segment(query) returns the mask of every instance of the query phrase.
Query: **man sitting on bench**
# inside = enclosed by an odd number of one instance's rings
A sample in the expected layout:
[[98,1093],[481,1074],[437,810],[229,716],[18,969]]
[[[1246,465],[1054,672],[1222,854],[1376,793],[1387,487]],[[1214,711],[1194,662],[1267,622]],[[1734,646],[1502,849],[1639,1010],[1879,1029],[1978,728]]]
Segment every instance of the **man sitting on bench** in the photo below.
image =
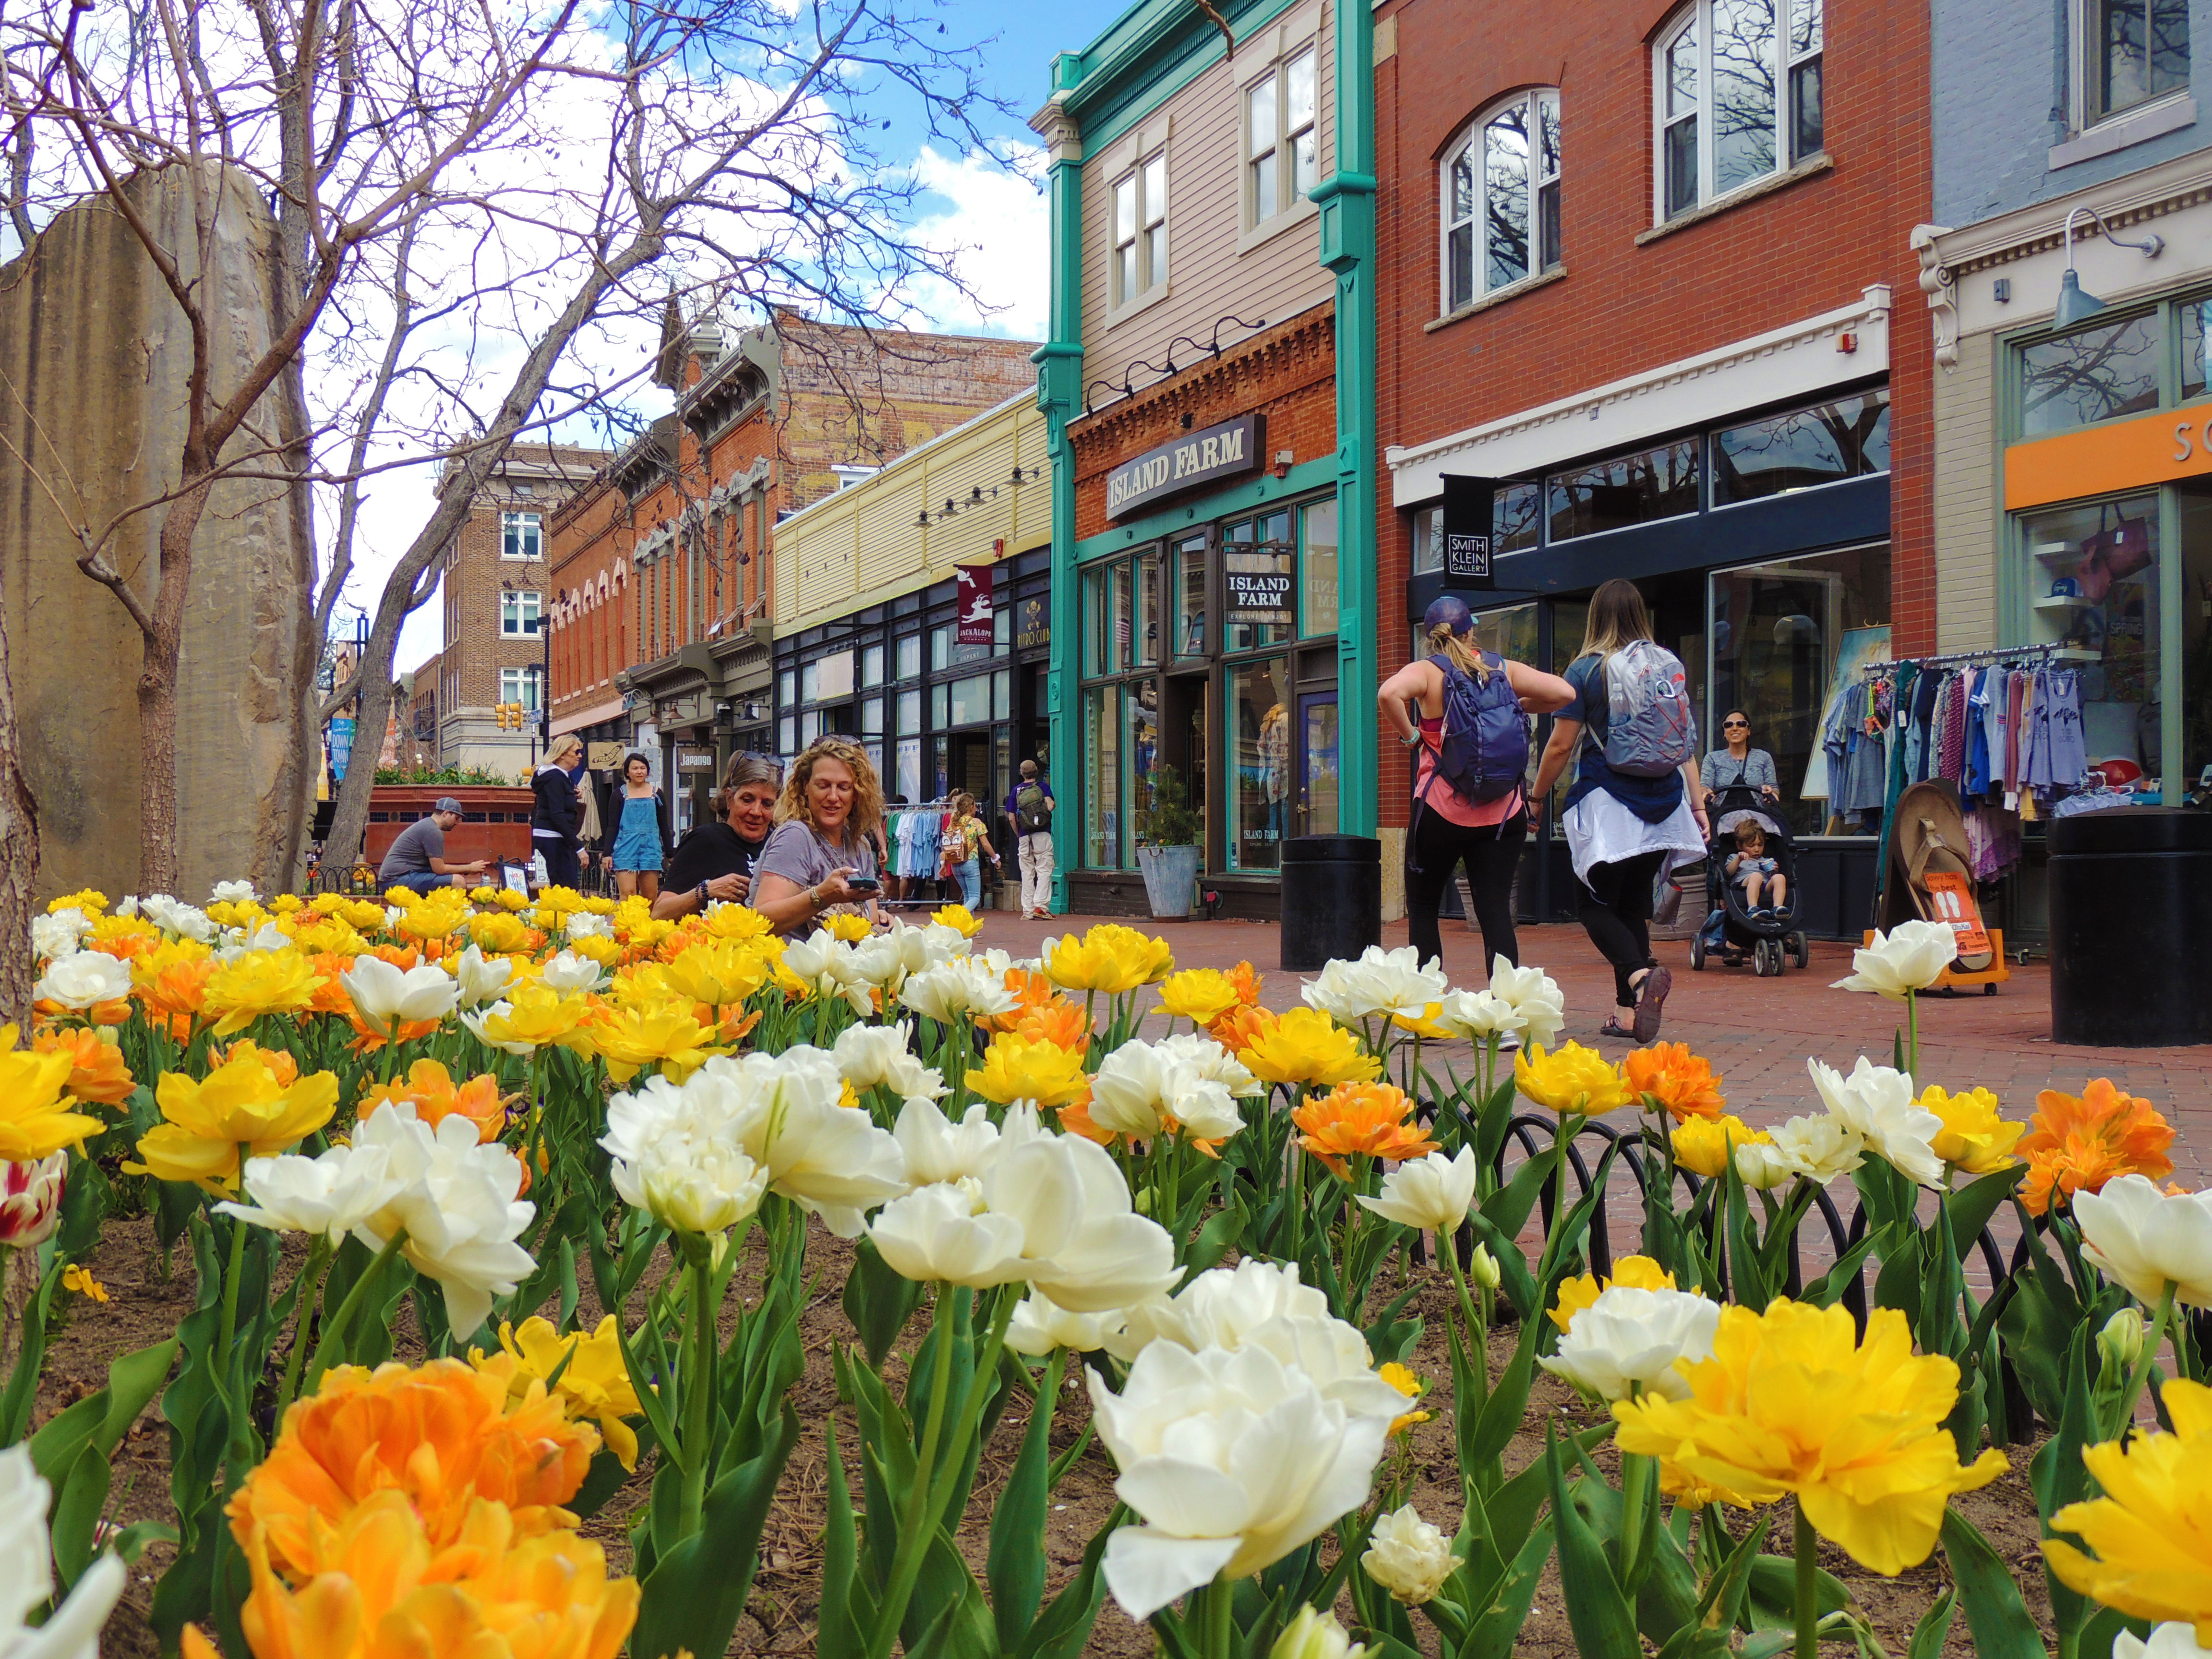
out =
[[394,841],[380,865],[377,879],[386,886],[399,885],[422,894],[441,886],[468,887],[470,878],[482,875],[487,868],[486,862],[448,863],[443,857],[446,835],[465,817],[459,799],[444,796],[437,800],[430,815],[405,828]]

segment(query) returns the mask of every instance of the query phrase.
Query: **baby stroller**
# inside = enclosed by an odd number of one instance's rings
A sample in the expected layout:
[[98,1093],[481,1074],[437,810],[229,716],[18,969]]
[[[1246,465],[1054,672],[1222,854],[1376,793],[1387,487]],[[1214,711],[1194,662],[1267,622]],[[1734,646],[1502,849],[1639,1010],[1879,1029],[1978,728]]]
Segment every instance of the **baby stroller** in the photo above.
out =
[[[1723,790],[1711,810],[1711,835],[1705,861],[1705,884],[1709,915],[1690,946],[1690,966],[1700,972],[1715,953],[1728,966],[1741,966],[1747,953],[1756,975],[1783,975],[1787,957],[1801,970],[1809,966],[1809,943],[1798,924],[1801,895],[1791,837],[1773,805],[1748,786],[1736,785]],[[1755,915],[1745,908],[1743,888],[1727,878],[1726,862],[1736,849],[1735,830],[1746,819],[1758,823],[1766,840],[1763,856],[1771,858],[1787,881],[1785,903],[1770,914]]]

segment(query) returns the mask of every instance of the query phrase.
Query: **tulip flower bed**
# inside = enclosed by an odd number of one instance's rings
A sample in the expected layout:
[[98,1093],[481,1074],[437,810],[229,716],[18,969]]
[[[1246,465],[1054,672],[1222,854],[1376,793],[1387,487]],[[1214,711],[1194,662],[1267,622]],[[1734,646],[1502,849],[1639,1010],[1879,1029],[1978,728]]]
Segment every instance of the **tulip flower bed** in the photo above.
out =
[[[2172,1135],[2154,1109],[2102,1084],[2014,1121],[1969,1079],[1919,1079],[1914,994],[1948,961],[1948,933],[1910,925],[1863,951],[1851,981],[1903,1003],[1893,1063],[1809,1068],[1804,1115],[1762,1131],[1727,1115],[1724,1079],[1668,1044],[1613,1062],[1569,1041],[1559,990],[1540,970],[1496,963],[1485,992],[1456,991],[1406,950],[1330,965],[1281,1017],[1261,1009],[1252,972],[1176,971],[1167,945],[1118,926],[1051,941],[1033,962],[976,949],[964,910],[874,934],[856,921],[786,944],[739,906],[675,924],[567,892],[260,899],[234,888],[205,907],[74,894],[39,921],[36,1026],[0,1032],[0,1266],[27,1294],[0,1411],[0,1655],[80,1653],[137,1570],[146,1645],[198,1654],[664,1659],[732,1651],[1030,1659],[1153,1650],[1177,1659],[1977,1652],[1988,1659],[2212,1652],[2212,1409],[2196,1310],[2212,1299],[2212,1203],[2162,1188]],[[2021,1241],[1978,1294],[1964,1265],[2000,1214]],[[1618,1183],[1641,1195],[1632,1255],[1594,1228]],[[1817,1216],[1832,1252],[1796,1250]]]

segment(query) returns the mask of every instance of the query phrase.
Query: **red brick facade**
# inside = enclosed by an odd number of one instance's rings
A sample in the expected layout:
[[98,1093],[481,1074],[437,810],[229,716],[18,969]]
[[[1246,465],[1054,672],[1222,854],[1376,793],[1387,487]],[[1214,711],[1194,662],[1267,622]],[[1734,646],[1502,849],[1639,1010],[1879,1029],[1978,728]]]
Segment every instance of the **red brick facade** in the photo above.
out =
[[[1415,445],[1656,368],[1857,301],[1870,283],[1891,285],[1892,623],[1899,652],[1933,649],[1935,593],[1929,469],[1933,364],[1908,234],[1929,213],[1927,8],[1896,0],[1826,6],[1825,153],[1832,164],[1654,234],[1654,40],[1681,8],[1650,0],[1595,0],[1572,7],[1519,0],[1483,7],[1439,0],[1391,0],[1378,15],[1376,142],[1379,179],[1378,432],[1383,444]],[[1439,161],[1478,113],[1512,91],[1540,85],[1561,93],[1562,276],[1438,325]],[[1411,568],[1411,519],[1390,503],[1389,468],[1382,466],[1377,545],[1384,668],[1405,648],[1401,599]],[[1405,823],[1409,786],[1403,758],[1386,744],[1381,792],[1385,822]]]

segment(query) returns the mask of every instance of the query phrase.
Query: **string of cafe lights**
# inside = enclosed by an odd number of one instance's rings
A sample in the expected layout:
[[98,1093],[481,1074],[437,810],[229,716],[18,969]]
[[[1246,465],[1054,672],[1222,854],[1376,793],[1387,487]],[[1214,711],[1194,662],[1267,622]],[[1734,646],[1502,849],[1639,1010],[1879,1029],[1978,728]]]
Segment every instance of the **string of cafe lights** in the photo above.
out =
[[1134,376],[1140,369],[1154,376],[1147,384],[1156,386],[1191,365],[1178,366],[1174,360],[1175,349],[1185,344],[1218,362],[1224,349],[1220,337],[1224,327],[1233,325],[1246,331],[1245,338],[1267,327],[1267,319],[1249,323],[1232,313],[1216,319],[1208,341],[1201,343],[1193,336],[1178,337],[1168,345],[1164,368],[1139,359],[1127,365],[1119,385],[1109,379],[1093,380],[1084,388],[1084,410],[1086,416],[1097,412],[1091,401],[1092,390],[1102,386],[1120,394],[1118,401],[1133,398],[1139,389],[1134,384]]

